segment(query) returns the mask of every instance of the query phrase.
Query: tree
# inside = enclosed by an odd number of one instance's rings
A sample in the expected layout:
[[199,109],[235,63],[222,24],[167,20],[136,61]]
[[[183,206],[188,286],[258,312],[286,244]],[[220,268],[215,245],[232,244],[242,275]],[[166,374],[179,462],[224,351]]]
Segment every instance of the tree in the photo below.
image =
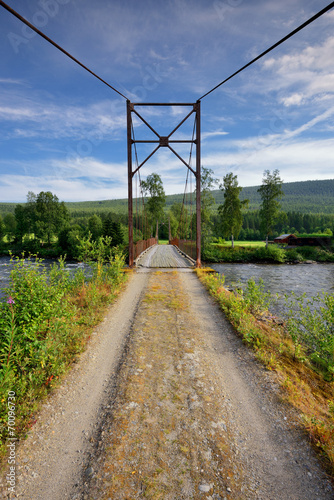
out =
[[167,227],[168,224],[170,224],[171,236],[173,238],[188,239],[194,237],[192,233],[192,223],[190,210],[188,210],[187,206],[179,202],[174,202],[172,206],[170,207],[168,215],[168,221],[166,221],[165,226]]
[[249,200],[240,201],[239,197],[242,187],[238,186],[237,175],[233,175],[233,173],[227,173],[223,179],[223,183],[220,187],[224,194],[224,203],[218,207],[218,211],[221,217],[221,223],[223,234],[226,237],[231,236],[232,248],[234,248],[234,237],[238,238],[242,225],[243,219],[242,212],[242,208],[248,204]]
[[1,242],[5,234],[5,225],[3,221],[1,214],[0,217],[0,242]]
[[6,214],[3,221],[4,223],[5,229],[5,233],[7,236],[8,242],[12,241],[15,234],[16,228],[16,223],[15,216],[11,213],[7,213],[9,214]]
[[212,217],[213,207],[215,203],[215,199],[211,192],[214,187],[218,184],[219,180],[213,177],[214,173],[212,169],[202,167],[201,172],[201,223],[202,247],[204,248],[209,241],[212,229]]
[[100,216],[96,214],[93,214],[88,220],[88,229],[89,231],[92,235],[93,240],[95,240],[102,235],[103,224],[102,220]]
[[266,236],[266,247],[268,247],[268,237],[272,232],[276,222],[280,215],[280,204],[278,200],[280,200],[284,194],[282,190],[282,186],[283,182],[279,175],[279,170],[277,169],[271,174],[269,170],[265,170],[261,186],[258,189],[262,201],[259,214],[261,221],[261,228]]
[[149,217],[150,235],[154,234],[154,224],[157,228],[159,219],[164,216],[164,208],[166,200],[166,197],[162,181],[159,175],[154,172],[147,177],[146,181],[141,181],[141,187],[145,196],[150,195],[150,196],[146,202],[146,208]]
[[34,231],[38,238],[42,239],[46,238],[49,245],[50,244],[52,236],[59,233],[69,219],[69,214],[64,202],[60,203],[56,195],[54,195],[50,192],[42,192],[37,195],[35,203],[34,220]]
[[15,233],[16,237],[20,244],[21,242],[22,244],[23,238],[28,232],[27,216],[27,212],[24,205],[18,204],[15,208],[15,214],[16,226]]
[[111,237],[111,246],[116,246],[122,244],[124,240],[124,236],[120,221],[119,223],[113,220],[114,217],[112,213],[110,212],[105,218],[103,222],[102,235],[104,237]]

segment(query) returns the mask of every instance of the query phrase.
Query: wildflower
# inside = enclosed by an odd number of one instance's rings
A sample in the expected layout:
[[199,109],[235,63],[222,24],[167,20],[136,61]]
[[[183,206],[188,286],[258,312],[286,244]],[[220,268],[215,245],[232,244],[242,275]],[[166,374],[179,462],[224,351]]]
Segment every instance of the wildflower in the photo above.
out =
[[7,301],[8,304],[13,304],[16,302],[14,300],[10,295]]

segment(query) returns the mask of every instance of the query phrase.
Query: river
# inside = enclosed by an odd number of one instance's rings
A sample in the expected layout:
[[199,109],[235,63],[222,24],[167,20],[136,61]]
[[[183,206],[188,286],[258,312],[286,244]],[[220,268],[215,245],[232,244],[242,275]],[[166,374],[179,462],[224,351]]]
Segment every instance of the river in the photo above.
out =
[[[281,296],[293,292],[299,296],[306,292],[307,297],[312,297],[323,291],[331,293],[334,293],[334,263],[326,263],[298,264],[294,265],[284,264],[226,264],[211,264],[210,266],[219,273],[225,275],[225,285],[229,287],[235,288],[236,284],[244,285],[248,279],[254,278],[257,283],[260,278],[263,280],[265,289],[270,291],[273,295],[278,294]],[[0,297],[3,296],[2,289],[8,286],[13,265],[8,257],[0,257]],[[83,263],[69,262],[65,264],[68,270],[73,271],[83,266]],[[44,260],[43,264],[50,268],[54,261],[50,260]]]
[[296,296],[300,296],[305,293],[307,298],[311,298],[322,292],[334,293],[334,263],[290,264],[230,264],[211,264],[210,266],[220,274],[225,275],[225,286],[235,288],[237,284],[242,288],[251,277],[257,282],[262,279],[264,283],[265,290],[270,292],[274,295],[278,294],[280,298],[272,305],[271,309],[275,314],[285,315],[284,294],[290,294],[294,292]]
[[[10,274],[15,264],[15,259],[12,263],[9,257],[0,257],[0,300],[3,300],[4,296],[4,289],[9,286],[10,280]],[[83,263],[73,262],[67,262],[65,265],[65,269],[73,273],[80,268],[88,268]],[[44,259],[42,265],[48,269],[57,261],[50,259]],[[29,265],[34,265],[34,259],[29,260]]]

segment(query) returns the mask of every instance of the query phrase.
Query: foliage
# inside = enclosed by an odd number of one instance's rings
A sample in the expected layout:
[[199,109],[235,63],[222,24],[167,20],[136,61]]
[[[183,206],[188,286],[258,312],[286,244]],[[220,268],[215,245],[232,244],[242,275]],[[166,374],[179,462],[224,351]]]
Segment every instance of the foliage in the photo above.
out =
[[214,173],[212,169],[202,167],[201,172],[201,227],[202,245],[202,249],[205,249],[206,245],[208,245],[210,241],[212,230],[212,217],[213,207],[215,203],[214,197],[212,194],[212,190],[215,185],[218,184],[219,180],[213,177]]
[[[115,249],[108,255],[108,264],[96,268],[89,279],[80,269],[72,278],[64,267],[63,259],[48,272],[40,259],[26,258],[15,259],[15,265],[11,275],[11,285],[6,291],[7,300],[0,304],[0,425],[1,452],[6,452],[5,442],[7,430],[6,421],[6,396],[10,390],[14,391],[21,404],[17,408],[17,437],[21,436],[27,428],[30,416],[36,405],[36,401],[45,395],[55,382],[67,369],[75,357],[83,348],[90,329],[99,321],[104,305],[111,301],[123,279],[124,256]],[[107,255],[107,251],[101,243],[98,250],[98,255]]]
[[283,197],[282,185],[283,181],[280,179],[279,170],[275,169],[271,175],[270,170],[265,170],[262,182],[262,184],[258,190],[261,197],[261,205],[259,214],[260,216],[262,229],[266,235],[266,239],[268,242],[268,235],[271,234],[280,214],[280,207],[279,200]]
[[37,195],[34,210],[34,232],[38,238],[42,240],[46,238],[49,244],[52,236],[57,234],[60,228],[65,224],[69,217],[64,201],[60,203],[58,197],[50,192],[42,192]]
[[2,217],[0,214],[0,242],[1,242],[5,234],[5,225]]
[[[124,240],[124,237],[120,222],[116,222],[113,217],[113,216],[110,212],[104,219],[102,225],[102,230],[100,236],[106,237],[110,237],[111,239],[110,241],[112,246],[117,246],[122,244]],[[98,235],[94,237],[94,233],[92,235],[94,239],[98,239]]]
[[5,233],[7,236],[9,242],[11,242],[15,235],[16,227],[16,220],[14,215],[9,213],[10,214],[5,215],[4,219],[3,220],[4,223]]
[[162,181],[160,176],[156,173],[152,173],[147,177],[146,181],[141,181],[141,187],[145,196],[150,195],[146,202],[146,209],[149,215],[149,222],[151,229],[150,235],[146,235],[146,237],[149,237],[155,233],[154,226],[158,220],[164,216],[164,208],[166,200],[166,196],[164,190]]
[[73,225],[69,225],[64,228],[59,234],[58,239],[58,243],[61,249],[61,251],[66,253],[67,257],[74,259],[79,259],[80,257],[78,248],[80,239],[83,237],[84,233],[83,229],[77,224]]
[[196,215],[192,213],[192,206],[185,203],[183,204],[175,202],[170,208],[168,215],[169,220],[171,229],[171,234],[172,238],[188,239],[193,240],[196,238],[196,230],[195,223]]
[[96,240],[96,239],[102,235],[103,226],[103,222],[101,217],[99,215],[95,214],[88,218],[88,229],[91,234],[92,234],[92,238]]
[[237,246],[233,249],[224,245],[213,245],[205,248],[202,256],[202,260],[208,262],[268,262],[282,263],[286,261],[286,251],[274,245],[269,245],[268,248],[262,246],[254,247],[241,247]]
[[287,326],[287,330],[295,346],[295,353],[299,345],[301,345],[306,348],[312,362],[317,366],[321,368],[333,378],[334,373],[334,294],[324,293],[306,300],[305,294],[298,298],[293,292],[290,296],[286,296],[286,303],[289,308]]
[[231,235],[232,247],[234,247],[234,237],[238,238],[242,225],[242,208],[248,204],[248,200],[240,201],[239,196],[242,189],[238,184],[237,176],[229,172],[223,179],[223,185],[221,185],[221,189],[224,193],[224,203],[217,208],[221,218],[221,225],[224,237]]
[[259,279],[258,285],[252,277],[247,282],[245,289],[239,291],[239,294],[242,294],[243,300],[246,307],[252,314],[258,314],[262,312],[267,311],[273,300],[271,293],[269,291],[265,291],[264,283],[262,279]]

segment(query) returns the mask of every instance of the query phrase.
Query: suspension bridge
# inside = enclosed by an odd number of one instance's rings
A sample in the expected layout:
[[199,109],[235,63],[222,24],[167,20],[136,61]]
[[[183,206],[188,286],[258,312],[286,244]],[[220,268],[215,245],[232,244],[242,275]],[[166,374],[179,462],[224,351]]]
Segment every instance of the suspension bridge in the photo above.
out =
[[170,245],[160,245],[156,244],[148,248],[146,251],[142,252],[136,260],[136,267],[153,268],[193,268],[197,262],[180,250],[177,246],[169,244]]

